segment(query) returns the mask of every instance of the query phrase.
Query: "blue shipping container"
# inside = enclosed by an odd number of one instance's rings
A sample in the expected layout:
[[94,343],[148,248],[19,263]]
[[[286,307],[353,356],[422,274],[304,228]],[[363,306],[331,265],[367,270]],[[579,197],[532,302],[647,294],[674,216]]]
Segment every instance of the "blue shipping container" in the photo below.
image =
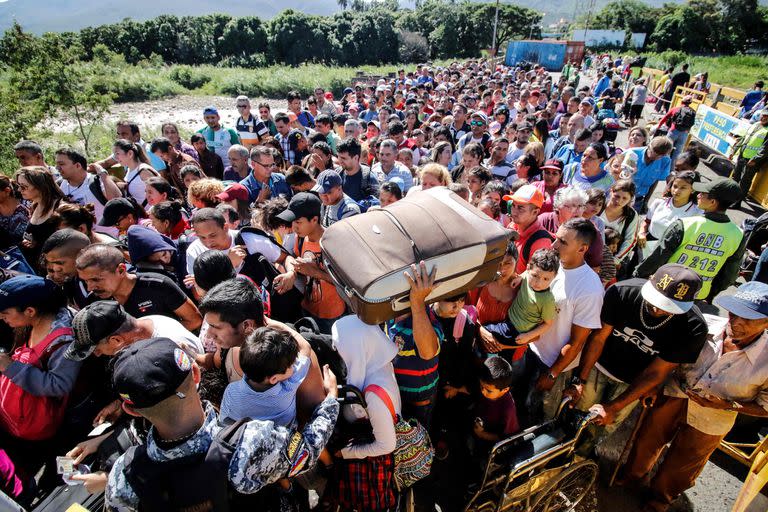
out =
[[566,42],[535,41],[511,41],[508,46],[505,59],[505,65],[510,66],[514,66],[524,61],[542,65],[549,71],[561,71],[564,64],[566,55],[567,47]]

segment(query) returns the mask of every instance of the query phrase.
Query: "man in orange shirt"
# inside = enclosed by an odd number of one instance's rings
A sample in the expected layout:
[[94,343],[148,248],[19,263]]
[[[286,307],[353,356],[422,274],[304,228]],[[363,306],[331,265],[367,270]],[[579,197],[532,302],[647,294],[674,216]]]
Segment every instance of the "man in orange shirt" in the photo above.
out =
[[345,313],[346,306],[337,291],[334,282],[324,266],[321,256],[320,239],[325,231],[320,221],[321,201],[316,195],[303,191],[292,198],[287,209],[277,216],[280,220],[292,223],[292,229],[298,235],[294,249],[295,259],[286,263],[286,273],[277,276],[273,282],[277,293],[284,293],[292,288],[297,277],[301,275],[307,279],[302,306],[306,314],[314,319],[323,333],[330,334],[333,323]]

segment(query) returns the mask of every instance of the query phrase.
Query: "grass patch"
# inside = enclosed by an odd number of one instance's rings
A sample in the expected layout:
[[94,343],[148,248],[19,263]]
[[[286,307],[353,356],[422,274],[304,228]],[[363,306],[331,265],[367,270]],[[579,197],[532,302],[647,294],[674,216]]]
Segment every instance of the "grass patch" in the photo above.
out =
[[646,66],[661,69],[668,65],[675,65],[677,69],[684,61],[690,64],[689,72],[693,76],[699,73],[708,72],[710,83],[743,89],[750,89],[757,80],[768,80],[768,57],[760,56],[742,55],[713,57],[688,55],[681,52],[664,52],[662,53],[642,53],[648,57]]

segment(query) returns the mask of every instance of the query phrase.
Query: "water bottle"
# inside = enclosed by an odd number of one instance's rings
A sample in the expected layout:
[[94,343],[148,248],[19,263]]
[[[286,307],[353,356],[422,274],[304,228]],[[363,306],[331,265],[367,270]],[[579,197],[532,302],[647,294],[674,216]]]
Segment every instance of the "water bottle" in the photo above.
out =
[[638,156],[636,152],[630,151],[626,151],[622,162],[620,176],[623,179],[631,179],[637,171],[638,163]]

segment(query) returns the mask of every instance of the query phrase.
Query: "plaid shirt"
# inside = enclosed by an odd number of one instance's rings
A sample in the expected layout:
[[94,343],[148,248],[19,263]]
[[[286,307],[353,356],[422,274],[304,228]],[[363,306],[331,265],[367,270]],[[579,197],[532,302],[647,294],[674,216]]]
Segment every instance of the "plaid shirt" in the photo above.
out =
[[279,133],[274,137],[280,144],[283,153],[284,159],[292,164],[295,160],[296,155],[294,151],[290,147],[289,137]]

